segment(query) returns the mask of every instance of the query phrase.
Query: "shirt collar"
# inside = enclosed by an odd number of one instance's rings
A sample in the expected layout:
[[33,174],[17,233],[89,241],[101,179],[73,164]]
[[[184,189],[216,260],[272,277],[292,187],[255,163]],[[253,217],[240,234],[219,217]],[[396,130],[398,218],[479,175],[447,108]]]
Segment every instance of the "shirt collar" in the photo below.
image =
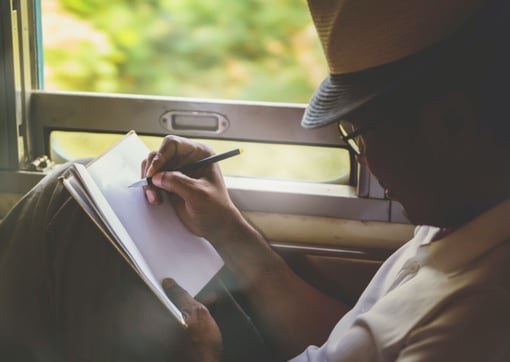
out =
[[[509,199],[486,211],[467,223],[433,242],[423,244],[420,248],[426,248],[428,257],[431,263],[436,267],[446,272],[452,272],[467,265],[481,255],[510,238],[510,199]],[[437,229],[439,233],[441,229]]]

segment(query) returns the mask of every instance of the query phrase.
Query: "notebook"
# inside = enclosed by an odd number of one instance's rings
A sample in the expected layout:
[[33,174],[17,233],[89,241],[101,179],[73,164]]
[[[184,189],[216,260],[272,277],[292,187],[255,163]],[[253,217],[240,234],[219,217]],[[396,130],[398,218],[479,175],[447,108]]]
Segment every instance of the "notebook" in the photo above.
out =
[[76,163],[72,165],[71,175],[63,180],[63,184],[72,196],[163,304],[177,319],[181,324],[185,325],[183,315],[162,290],[161,282],[164,278],[171,277],[190,294],[194,296],[210,281],[223,265],[222,259],[208,241],[191,233],[181,222],[166,194],[161,205],[150,205],[145,198],[143,188],[127,188],[131,184],[140,179],[141,162],[148,155],[149,150],[135,132],[131,131],[125,137],[96,159],[86,166]]

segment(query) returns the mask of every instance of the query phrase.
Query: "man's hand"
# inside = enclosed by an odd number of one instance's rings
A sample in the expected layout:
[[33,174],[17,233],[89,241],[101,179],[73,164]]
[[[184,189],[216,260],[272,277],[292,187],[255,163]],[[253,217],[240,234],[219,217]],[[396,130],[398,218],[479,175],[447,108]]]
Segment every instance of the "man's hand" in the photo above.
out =
[[[246,220],[232,202],[225,187],[221,173],[217,163],[184,174],[173,170],[211,155],[213,151],[208,147],[180,137],[167,136],[158,151],[150,154],[142,164],[142,177],[151,177],[154,185],[145,189],[148,202],[157,203],[161,200],[163,190],[167,192],[179,217],[190,231],[209,240],[222,257],[229,269],[232,270],[252,306],[260,327],[285,356],[289,358],[301,352],[310,344],[322,344],[339,318],[346,310],[343,305],[309,285],[299,278],[271,248],[263,236]],[[200,308],[188,311],[190,349],[205,355],[216,348],[211,346],[211,337],[219,333],[207,311],[201,304],[195,302]],[[190,296],[179,300],[193,301]],[[180,296],[180,289],[175,289]]]
[[222,349],[222,339],[220,331],[216,323],[205,306],[191,297],[187,292],[178,285],[171,279],[165,279],[162,285],[167,295],[182,313],[187,324],[181,344],[182,348],[182,358],[187,362],[215,362],[220,361]]
[[155,204],[161,202],[161,189],[169,192],[170,198],[177,213],[182,221],[194,234],[205,237],[212,241],[222,239],[222,234],[233,221],[241,218],[240,213],[233,204],[226,189],[219,167],[215,164],[191,171],[188,175],[173,170],[209,156],[213,154],[213,150],[202,144],[196,143],[184,138],[173,136],[166,136],[159,150],[155,152],[151,152],[147,158],[142,164],[142,177],[152,176],[153,186],[146,187],[145,191],[148,202]]

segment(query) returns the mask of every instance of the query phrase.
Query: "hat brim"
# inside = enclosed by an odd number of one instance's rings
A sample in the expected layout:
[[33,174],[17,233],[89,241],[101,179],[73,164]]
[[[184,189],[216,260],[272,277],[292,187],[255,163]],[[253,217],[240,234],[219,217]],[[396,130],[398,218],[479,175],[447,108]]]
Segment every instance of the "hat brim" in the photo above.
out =
[[387,94],[417,80],[432,64],[437,56],[437,50],[427,51],[423,54],[411,56],[396,62],[353,73],[343,74],[332,74],[325,79],[313,95],[311,100],[304,113],[301,124],[305,128],[314,128],[324,126],[330,123],[338,121],[377,97]]
[[435,75],[441,76],[442,72],[448,72],[473,57],[473,49],[478,49],[482,54],[488,50],[483,50],[487,44],[502,44],[508,31],[508,13],[510,6],[507,0],[495,0],[489,2],[479,13],[469,19],[449,36],[438,43],[415,54],[391,63],[352,73],[331,75],[317,89],[304,113],[301,124],[306,128],[314,128],[324,126],[330,123],[339,121],[346,116],[371,101],[382,96],[391,94],[396,91],[406,91],[412,87],[417,87],[416,83],[423,80],[435,82]]

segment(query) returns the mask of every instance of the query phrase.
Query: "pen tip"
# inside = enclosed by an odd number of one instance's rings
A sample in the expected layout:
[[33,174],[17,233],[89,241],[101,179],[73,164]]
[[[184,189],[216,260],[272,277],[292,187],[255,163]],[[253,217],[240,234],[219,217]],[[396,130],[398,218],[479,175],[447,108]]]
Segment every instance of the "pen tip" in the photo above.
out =
[[242,148],[239,149],[239,154],[242,154],[244,151],[244,149]]

